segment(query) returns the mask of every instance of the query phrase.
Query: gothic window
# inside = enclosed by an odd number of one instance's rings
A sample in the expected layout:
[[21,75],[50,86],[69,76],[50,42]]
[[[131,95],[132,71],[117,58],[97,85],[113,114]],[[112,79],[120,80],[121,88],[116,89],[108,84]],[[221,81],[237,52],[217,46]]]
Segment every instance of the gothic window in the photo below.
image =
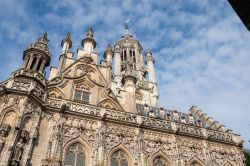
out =
[[75,92],[74,99],[77,100],[88,102],[89,102],[89,98],[90,94],[89,92],[79,90],[75,90]]
[[191,163],[190,166],[202,166],[200,164],[194,161],[194,162]]
[[160,156],[156,157],[153,163],[153,166],[169,166],[168,162],[163,158],[163,157]]
[[128,158],[126,154],[121,150],[119,150],[115,151],[112,155],[111,160],[111,166],[128,166]]
[[37,57],[34,57],[30,67],[30,69],[33,69],[37,60]]
[[81,144],[77,143],[73,144],[67,149],[65,157],[65,166],[85,166],[85,156],[83,148]]
[[135,50],[133,50],[133,62],[136,63],[135,52]]
[[127,59],[127,54],[126,50],[123,50],[122,53],[121,57],[121,61],[126,61]]

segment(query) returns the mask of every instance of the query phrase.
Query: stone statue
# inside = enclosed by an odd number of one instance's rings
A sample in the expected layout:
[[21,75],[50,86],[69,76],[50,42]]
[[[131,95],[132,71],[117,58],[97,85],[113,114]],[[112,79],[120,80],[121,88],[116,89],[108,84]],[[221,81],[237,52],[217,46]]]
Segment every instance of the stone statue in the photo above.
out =
[[6,134],[5,136],[5,131],[1,130],[0,133],[0,154],[5,144],[6,138],[5,139]]
[[21,137],[18,143],[17,142],[13,155],[13,160],[19,161],[21,158],[23,150],[24,143],[24,139],[22,138]]

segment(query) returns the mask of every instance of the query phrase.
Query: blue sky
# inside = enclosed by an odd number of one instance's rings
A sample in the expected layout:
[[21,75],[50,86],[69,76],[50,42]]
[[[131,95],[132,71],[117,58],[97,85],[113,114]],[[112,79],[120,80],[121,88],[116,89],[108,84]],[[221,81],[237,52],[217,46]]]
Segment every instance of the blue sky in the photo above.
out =
[[48,32],[50,41],[49,46],[52,53],[51,66],[57,66],[60,53],[60,46],[61,40],[69,31],[72,35],[73,45],[72,52],[81,47],[80,42],[85,35],[86,29],[91,26],[94,28],[97,45],[96,51],[100,53],[101,58],[108,43],[114,44],[116,40],[120,38],[125,20],[129,19],[130,30],[139,41],[145,50],[151,49],[156,60],[155,64],[160,96],[159,105],[170,109],[174,108],[186,112],[192,105],[196,105],[207,114],[242,136],[245,141],[245,147],[250,148],[248,141],[250,137],[250,76],[250,44],[250,34],[243,25],[240,20],[226,0],[138,0],[134,1],[130,0],[94,0],[88,1],[84,0],[18,0],[0,0],[0,23],[0,81],[8,78],[11,72],[19,68],[22,62],[22,51],[41,34]]

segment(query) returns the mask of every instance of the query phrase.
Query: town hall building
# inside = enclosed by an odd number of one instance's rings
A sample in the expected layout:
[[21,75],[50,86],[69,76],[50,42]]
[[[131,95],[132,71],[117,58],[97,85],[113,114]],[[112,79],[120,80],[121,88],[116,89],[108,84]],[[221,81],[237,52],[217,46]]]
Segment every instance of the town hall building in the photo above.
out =
[[70,52],[72,45],[71,37],[68,33],[61,43],[62,49],[57,67],[51,67],[48,80],[45,76],[45,68],[50,65],[51,55],[48,45],[48,34],[45,33],[23,51],[23,61],[21,67],[12,73],[10,77],[0,84],[0,166],[243,166],[242,140],[239,136],[194,106],[186,113],[159,107],[158,102],[159,95],[154,67],[154,56],[150,50],[145,51],[138,40],[130,33],[126,25],[124,32],[119,39],[115,42],[114,46],[108,45],[102,57],[95,49],[97,45],[92,28],[88,29],[86,35],[81,42],[82,47],[75,53]]

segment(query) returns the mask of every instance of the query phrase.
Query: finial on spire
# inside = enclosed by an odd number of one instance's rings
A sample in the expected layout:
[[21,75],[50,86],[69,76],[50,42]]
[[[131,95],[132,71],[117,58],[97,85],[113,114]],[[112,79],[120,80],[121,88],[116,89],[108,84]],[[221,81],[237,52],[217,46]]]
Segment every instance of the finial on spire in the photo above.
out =
[[123,37],[128,36],[132,37],[132,35],[129,31],[129,27],[128,24],[130,20],[128,18],[125,22],[125,28],[124,26],[125,31],[124,32]]
[[63,43],[65,42],[69,43],[69,48],[71,48],[72,47],[71,34],[68,32],[64,39],[62,40],[61,45],[63,48]]
[[92,39],[93,37],[94,32],[92,27],[90,27],[87,32],[87,37]]

